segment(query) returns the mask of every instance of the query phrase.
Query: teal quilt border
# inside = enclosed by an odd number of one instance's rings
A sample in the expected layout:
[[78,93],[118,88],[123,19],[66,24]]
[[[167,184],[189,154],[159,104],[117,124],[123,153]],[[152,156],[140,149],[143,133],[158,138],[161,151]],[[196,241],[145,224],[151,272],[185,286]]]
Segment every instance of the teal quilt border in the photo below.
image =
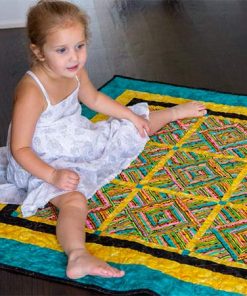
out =
[[[242,295],[237,293],[231,293],[214,289],[209,287],[204,286],[182,281],[168,275],[164,274],[159,271],[153,270],[141,265],[119,265],[115,264],[113,265],[126,271],[126,276],[120,279],[116,278],[111,279],[88,276],[73,282],[86,287],[96,287],[95,290],[102,291],[113,291],[112,289],[114,286],[114,292],[119,292],[123,295],[126,290],[126,295],[129,295],[131,291],[149,290],[158,294],[158,295],[177,296],[199,295],[202,296],[237,296]],[[14,240],[11,240],[0,238],[0,263],[11,267],[24,269],[30,272],[59,279],[66,280],[65,272],[66,260],[64,253],[30,244],[24,244]],[[73,283],[69,278],[67,282]],[[133,279],[133,274],[137,275]]]
[[[116,75],[108,82],[100,88],[100,91],[111,97],[115,99],[127,89],[137,91],[153,93],[153,94],[168,95],[174,97],[179,97],[187,99],[207,102],[211,102],[220,104],[236,106],[242,106],[247,107],[247,95],[233,94],[221,92],[210,90],[187,87],[168,84],[160,82],[140,80],[127,77],[121,76]],[[82,111],[88,118],[92,118],[96,113],[90,110],[86,107],[82,105]]]

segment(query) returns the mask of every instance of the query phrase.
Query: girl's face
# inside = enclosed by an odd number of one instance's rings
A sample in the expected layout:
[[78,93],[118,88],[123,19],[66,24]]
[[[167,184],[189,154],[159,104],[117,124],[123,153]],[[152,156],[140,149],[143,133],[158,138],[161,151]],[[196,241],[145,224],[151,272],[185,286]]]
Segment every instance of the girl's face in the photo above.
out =
[[44,45],[42,51],[43,59],[43,64],[47,69],[51,71],[58,76],[63,77],[71,78],[75,76],[80,69],[85,65],[87,56],[85,35],[83,26],[79,23],[74,23],[67,27],[57,29],[51,32],[47,36],[46,41]]

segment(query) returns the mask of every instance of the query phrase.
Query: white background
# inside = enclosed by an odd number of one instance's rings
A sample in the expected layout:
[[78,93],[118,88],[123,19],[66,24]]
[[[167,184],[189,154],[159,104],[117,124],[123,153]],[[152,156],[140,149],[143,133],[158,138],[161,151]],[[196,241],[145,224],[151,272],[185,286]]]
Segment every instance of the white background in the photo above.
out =
[[26,19],[26,15],[28,8],[32,5],[38,1],[34,0],[0,0],[0,28],[24,27],[25,25]]
[[[26,19],[26,15],[29,7],[34,4],[38,2],[38,0],[0,0],[0,29],[3,28],[25,27]],[[70,1],[80,6],[81,6],[82,2],[84,6],[89,4],[94,1],[90,0],[72,0]]]

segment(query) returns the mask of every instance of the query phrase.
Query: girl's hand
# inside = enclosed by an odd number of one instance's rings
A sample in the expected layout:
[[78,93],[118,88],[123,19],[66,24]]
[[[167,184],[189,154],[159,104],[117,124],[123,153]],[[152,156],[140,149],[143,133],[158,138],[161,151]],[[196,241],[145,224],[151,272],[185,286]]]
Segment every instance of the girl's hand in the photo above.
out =
[[150,130],[150,125],[149,121],[141,116],[134,114],[135,115],[131,120],[137,129],[141,137],[145,137],[150,133],[151,129]]
[[76,190],[80,179],[78,174],[71,170],[67,169],[54,169],[54,170],[51,175],[49,184],[50,183],[55,186],[59,188],[64,190],[71,191]]

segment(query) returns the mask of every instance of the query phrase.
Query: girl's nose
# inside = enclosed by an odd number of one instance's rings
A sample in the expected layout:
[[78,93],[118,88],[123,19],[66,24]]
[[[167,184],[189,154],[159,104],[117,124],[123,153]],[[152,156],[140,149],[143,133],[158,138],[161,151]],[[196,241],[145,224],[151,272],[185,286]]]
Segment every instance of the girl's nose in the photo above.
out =
[[76,51],[74,50],[72,50],[70,56],[70,60],[75,61],[79,60],[78,59],[78,56]]

